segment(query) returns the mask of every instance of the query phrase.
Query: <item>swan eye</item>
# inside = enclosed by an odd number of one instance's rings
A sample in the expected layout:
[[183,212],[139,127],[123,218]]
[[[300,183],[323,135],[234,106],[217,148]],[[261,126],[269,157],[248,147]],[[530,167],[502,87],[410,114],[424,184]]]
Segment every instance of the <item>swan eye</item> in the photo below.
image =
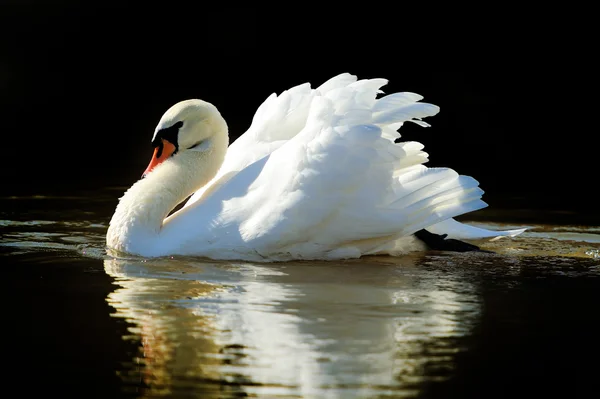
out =
[[184,122],[183,121],[179,121],[169,127],[163,128],[156,132],[154,139],[151,146],[156,147],[160,145],[161,139],[165,139],[174,144],[178,149],[178,137],[179,129],[183,126]]

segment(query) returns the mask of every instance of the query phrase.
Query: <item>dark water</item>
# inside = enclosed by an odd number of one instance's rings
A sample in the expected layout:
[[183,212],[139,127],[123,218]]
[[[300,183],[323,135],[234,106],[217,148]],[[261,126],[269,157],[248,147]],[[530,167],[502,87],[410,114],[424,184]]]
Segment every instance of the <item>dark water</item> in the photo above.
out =
[[[302,262],[271,264],[217,262],[190,258],[142,259],[112,259],[102,249],[107,223],[123,187],[75,194],[3,197],[0,202],[1,250],[3,277],[6,386],[18,396],[39,395],[86,398],[157,397],[182,398],[276,397],[281,398],[417,398],[593,397],[599,388],[600,229],[591,215],[544,212],[523,236],[484,244],[496,254],[420,253],[400,258],[376,257],[340,262]],[[526,221],[529,211],[480,212],[476,223],[504,227],[496,222]]]

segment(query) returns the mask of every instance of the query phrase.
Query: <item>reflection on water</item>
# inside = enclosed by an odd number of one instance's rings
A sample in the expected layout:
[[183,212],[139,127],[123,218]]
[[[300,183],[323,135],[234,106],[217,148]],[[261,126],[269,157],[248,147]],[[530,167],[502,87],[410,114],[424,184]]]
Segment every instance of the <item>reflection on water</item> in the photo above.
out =
[[[221,398],[249,396],[311,398],[417,397],[501,397],[521,391],[507,376],[520,383],[529,383],[529,391],[538,392],[545,384],[536,381],[563,381],[564,391],[581,389],[595,372],[579,366],[583,358],[594,360],[597,316],[600,268],[600,229],[594,226],[534,225],[519,238],[487,242],[482,245],[497,254],[420,253],[399,258],[374,257],[342,262],[296,262],[265,264],[221,262],[190,258],[111,258],[104,253],[104,234],[115,197],[111,194],[108,200],[73,197],[0,198],[1,259],[17,263],[4,271],[15,292],[10,298],[28,298],[15,313],[35,331],[35,352],[28,354],[31,343],[23,337],[23,363],[35,371],[82,350],[76,345],[51,345],[57,341],[66,343],[83,331],[97,331],[100,338],[117,326],[128,326],[116,337],[130,344],[117,358],[129,359],[108,372],[116,374],[124,396]],[[72,369],[57,367],[54,379],[69,381],[71,376],[103,374],[99,356],[81,354]],[[90,293],[84,308],[71,307],[64,318],[65,304],[79,300],[81,292]],[[40,328],[38,320],[63,320],[59,328]],[[113,284],[102,289],[94,286],[103,279]],[[489,228],[509,228],[513,226],[478,223]],[[116,347],[106,338],[92,346],[106,345]],[[457,396],[452,396],[447,389],[459,385]],[[95,327],[103,318],[114,322]],[[505,385],[495,385],[500,374]],[[555,387],[547,385],[546,392],[554,392]]]
[[201,386],[203,395],[214,393],[216,398],[225,390],[253,395],[281,395],[307,397],[365,397],[389,393],[416,394],[423,380],[446,378],[452,373],[452,355],[459,350],[451,339],[468,333],[480,310],[475,288],[455,275],[447,276],[417,272],[415,268],[421,257],[416,256],[385,262],[376,259],[338,263],[290,263],[269,265],[213,263],[187,259],[167,259],[155,261],[105,259],[105,271],[115,278],[120,287],[109,296],[109,302],[117,309],[116,316],[127,318],[136,325],[131,334],[142,337],[143,351],[124,377],[133,380],[142,379],[152,395]]

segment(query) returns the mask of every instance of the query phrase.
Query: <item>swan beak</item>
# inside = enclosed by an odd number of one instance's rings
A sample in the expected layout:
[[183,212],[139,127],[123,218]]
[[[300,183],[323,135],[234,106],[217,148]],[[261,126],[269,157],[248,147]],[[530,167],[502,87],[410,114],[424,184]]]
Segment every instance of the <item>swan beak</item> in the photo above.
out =
[[165,139],[161,139],[161,144],[155,148],[152,158],[148,166],[141,177],[144,177],[158,165],[167,159],[176,151],[176,147],[172,143]]

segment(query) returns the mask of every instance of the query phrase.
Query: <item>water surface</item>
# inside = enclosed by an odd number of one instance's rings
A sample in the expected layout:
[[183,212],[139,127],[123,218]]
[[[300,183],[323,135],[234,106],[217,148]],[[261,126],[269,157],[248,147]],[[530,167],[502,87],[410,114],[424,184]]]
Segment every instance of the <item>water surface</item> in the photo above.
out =
[[[72,395],[78,397],[124,397],[217,398],[240,397],[315,398],[425,398],[538,397],[589,397],[597,388],[599,347],[597,341],[599,316],[600,230],[593,222],[570,224],[548,212],[520,237],[485,243],[484,247],[496,253],[418,253],[399,258],[374,257],[338,262],[295,262],[262,264],[177,257],[150,259],[135,257],[116,259],[106,255],[103,242],[107,224],[122,187],[69,196],[35,195],[1,198],[1,257],[5,272],[5,325],[9,378],[20,393]],[[514,210],[501,214],[482,214],[473,223],[489,227],[512,228],[506,221],[522,221],[522,214]]]

